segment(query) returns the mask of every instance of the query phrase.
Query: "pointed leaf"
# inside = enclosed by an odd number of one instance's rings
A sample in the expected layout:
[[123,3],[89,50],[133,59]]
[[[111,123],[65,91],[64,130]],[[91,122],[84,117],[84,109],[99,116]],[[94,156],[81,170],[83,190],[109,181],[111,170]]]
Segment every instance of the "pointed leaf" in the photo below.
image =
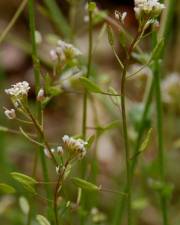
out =
[[87,149],[89,149],[92,145],[94,141],[96,136],[94,135],[93,135],[89,137],[87,141],[88,143],[86,146]]
[[4,183],[0,183],[0,193],[5,194],[12,194],[16,192],[15,188],[9,185]]
[[85,77],[80,77],[79,79],[82,85],[90,92],[99,93],[103,93],[103,91],[97,86],[99,85],[97,85],[91,80]]
[[31,177],[21,173],[16,172],[12,172],[11,175],[13,178],[14,179],[20,183],[26,190],[34,194],[36,194],[36,192],[34,186],[37,182],[38,183],[35,179]]
[[43,216],[39,214],[36,216],[36,218],[37,220],[40,225],[50,225],[50,222],[47,220],[48,219]]
[[152,133],[152,128],[150,128],[147,133],[144,140],[141,145],[139,151],[140,152],[142,152],[146,150],[150,141],[150,140]]
[[77,177],[73,177],[72,180],[73,182],[76,186],[89,191],[99,191],[101,188],[92,183],[89,182],[85,180],[81,179]]
[[11,175],[13,178],[14,179],[21,183],[30,185],[34,185],[34,184],[38,183],[35,179],[31,177],[21,173],[17,172],[12,172]]

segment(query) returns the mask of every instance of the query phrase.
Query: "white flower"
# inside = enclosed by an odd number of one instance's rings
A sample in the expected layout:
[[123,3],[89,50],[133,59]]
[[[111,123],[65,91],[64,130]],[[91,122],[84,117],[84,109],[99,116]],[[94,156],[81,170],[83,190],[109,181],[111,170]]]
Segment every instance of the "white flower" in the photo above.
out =
[[6,109],[4,112],[7,118],[10,119],[14,119],[16,116],[15,110],[13,109],[9,109],[11,110]]
[[86,148],[87,142],[81,139],[76,139],[72,137],[67,136],[69,135],[64,135],[63,138],[62,137],[65,146],[70,153],[77,155],[79,159],[83,158],[86,154]]
[[66,57],[70,57],[72,58],[83,54],[81,52],[78,48],[75,47],[71,44],[65,42],[61,40],[60,40],[57,42],[57,46],[61,49],[62,49],[62,50]]
[[12,96],[13,97],[18,97],[22,96],[27,95],[30,88],[29,83],[26,81],[22,81],[24,82],[19,82],[13,85],[11,85],[12,87],[8,89],[5,89],[5,93]]
[[114,14],[116,19],[119,20],[120,20],[120,12],[116,10],[115,10]]
[[159,3],[159,1],[157,0],[135,0],[135,6],[134,10],[137,18],[140,19],[141,19],[146,16],[151,17],[149,18],[147,19],[152,19],[158,17],[163,9],[165,8],[164,4]]
[[148,1],[146,0],[135,0],[135,5],[142,4],[146,3]]
[[122,23],[124,23],[124,21],[127,15],[127,12],[123,12],[121,18]]

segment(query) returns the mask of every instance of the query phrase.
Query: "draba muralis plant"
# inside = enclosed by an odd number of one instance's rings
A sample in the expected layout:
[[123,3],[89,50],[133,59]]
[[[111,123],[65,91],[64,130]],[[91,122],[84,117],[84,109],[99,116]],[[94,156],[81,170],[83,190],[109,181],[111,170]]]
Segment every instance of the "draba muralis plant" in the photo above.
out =
[[[28,213],[27,220],[27,224],[31,224],[33,215],[32,211],[35,204],[31,197],[37,197],[46,201],[48,206],[48,212],[44,216],[37,214],[36,219],[41,225],[48,224],[52,224],[59,225],[64,211],[71,209],[78,213],[79,217],[81,217],[83,206],[81,194],[83,189],[96,192],[105,191],[121,195],[127,204],[127,211],[128,225],[133,224],[132,219],[133,215],[132,210],[132,203],[133,175],[138,156],[145,150],[149,141],[152,129],[149,129],[142,143],[143,129],[143,124],[147,115],[152,96],[153,84],[156,83],[157,101],[157,109],[161,115],[160,109],[158,107],[160,104],[159,81],[153,80],[144,110],[139,131],[139,138],[135,146],[135,152],[131,154],[129,143],[127,120],[126,99],[126,82],[133,77],[139,72],[148,66],[156,69],[157,65],[154,61],[158,61],[164,42],[162,39],[158,40],[150,56],[143,58],[144,54],[139,45],[140,41],[152,33],[151,28],[156,37],[156,30],[159,26],[158,18],[165,6],[156,0],[136,0],[134,10],[139,25],[136,36],[133,38],[126,30],[124,23],[128,14],[124,12],[115,11],[115,17],[119,25],[124,31],[121,37],[121,44],[125,52],[125,57],[122,61],[115,50],[114,35],[111,27],[108,28],[108,32],[109,42],[122,71],[121,82],[121,91],[119,95],[115,90],[104,91],[96,84],[91,79],[92,72],[93,44],[93,18],[98,12],[95,3],[90,2],[86,8],[88,12],[88,21],[89,49],[87,63],[84,67],[78,58],[82,56],[82,52],[73,45],[62,40],[58,40],[56,46],[50,52],[49,56],[51,60],[52,71],[44,75],[41,71],[40,59],[39,59],[36,46],[36,39],[37,33],[35,25],[35,9],[33,0],[29,0],[29,15],[32,50],[31,50],[34,68],[37,113],[34,113],[29,105],[28,94],[30,87],[27,81],[18,82],[5,91],[10,97],[14,107],[10,109],[5,108],[4,114],[10,120],[15,120],[18,124],[19,130],[13,130],[1,127],[4,131],[21,134],[38,147],[35,153],[35,158],[31,177],[18,172],[11,172],[12,177],[31,195],[28,207],[25,199],[20,199],[21,204],[26,205],[24,210]],[[77,177],[70,177],[70,173],[75,163],[82,162],[81,173],[83,179],[86,172],[87,163],[85,157],[87,152],[90,148],[94,137],[87,138],[87,111],[88,97],[92,98],[91,94],[98,94],[111,97],[113,103],[119,107],[118,103],[113,99],[121,97],[120,103],[124,142],[126,165],[127,182],[123,192],[118,192],[99,186]],[[68,87],[72,77],[79,80],[84,88],[84,92],[79,92],[83,97],[82,135],[72,137],[65,135],[61,138],[61,143],[53,144],[48,141],[44,127],[43,114],[45,108],[54,96],[59,95],[64,92],[68,92]],[[62,190],[67,181],[72,181],[78,188],[77,201],[73,203],[65,199],[65,206],[60,207],[62,202],[60,198]],[[132,74],[127,73],[131,61],[132,53],[134,57],[141,59],[144,64],[140,69]],[[37,161],[38,155],[40,155],[43,174],[43,180],[36,180]],[[164,202],[164,197],[159,190],[161,197],[161,206],[164,219],[164,225],[168,225],[167,210],[167,206]],[[58,179],[52,181],[49,176],[47,160],[51,160]],[[13,193],[16,191],[14,187],[4,183],[0,183],[0,189],[8,193]],[[43,197],[38,191],[38,185],[43,185],[46,192],[46,197]],[[151,184],[163,190],[164,180],[164,174],[161,182]],[[45,0],[50,12],[57,5],[50,5],[53,1]],[[107,22],[113,22],[106,14],[101,15]],[[161,140],[162,136],[161,124],[159,124],[158,128]],[[62,15],[58,13],[54,16],[55,23],[59,25],[56,15]],[[100,133],[109,128],[103,127],[99,127]],[[35,132],[29,134],[29,128]],[[92,210],[95,216],[98,210]],[[83,219],[80,223],[84,224],[87,222]],[[65,77],[61,75],[68,71]],[[108,127],[114,127],[113,123]],[[165,165],[160,165],[161,169]],[[8,31],[10,28],[6,31],[5,37]],[[66,37],[68,32],[66,29]],[[84,200],[88,201],[88,197]],[[102,214],[100,218],[104,218]]]
[[[78,59],[82,54],[80,50],[73,45],[62,40],[58,40],[55,47],[49,51],[49,56],[51,63],[52,69],[51,73],[42,74],[40,60],[38,56],[37,46],[37,32],[35,28],[35,5],[33,0],[28,1],[31,42],[32,50],[31,49],[34,70],[36,101],[36,109],[35,113],[31,108],[29,102],[28,94],[31,88],[27,81],[21,81],[15,84],[12,84],[10,88],[5,89],[5,93],[9,96],[13,106],[10,110],[4,107],[4,113],[7,119],[15,121],[18,126],[19,130],[13,130],[5,127],[1,127],[2,131],[23,135],[29,141],[37,146],[36,147],[31,177],[19,172],[12,172],[11,175],[14,180],[18,182],[27,193],[28,202],[25,198],[20,198],[20,203],[27,216],[27,225],[33,224],[34,207],[36,206],[33,196],[47,202],[47,215],[43,215],[37,214],[36,219],[40,224],[51,224],[60,225],[61,211],[70,208],[78,211],[80,207],[81,191],[78,192],[77,201],[74,203],[67,201],[65,205],[60,207],[60,202],[61,190],[65,182],[69,177],[71,171],[74,164],[80,160],[83,161],[87,151],[91,146],[92,142],[92,138],[87,138],[85,133],[86,125],[86,121],[84,124],[84,130],[82,136],[72,137],[65,135],[62,138],[61,144],[53,144],[49,142],[44,125],[44,110],[53,97],[67,91],[71,81],[71,78],[80,80],[82,85],[91,92],[112,96],[118,96],[120,95],[107,92],[102,90],[88,79],[89,75],[83,79],[82,75],[86,73],[90,74],[92,47],[92,40],[91,40],[87,70],[83,66]],[[76,177],[70,179],[80,190],[84,189],[88,191],[93,191],[97,192],[104,191],[127,196],[126,194],[107,189],[101,186],[97,186],[87,181]],[[13,193],[16,191],[14,187],[4,183],[0,183],[0,190],[6,193]],[[40,181],[36,179],[38,158],[40,158],[42,166],[43,180]],[[52,181],[49,176],[48,159],[52,162],[57,179]],[[38,185],[43,185],[46,192],[46,197],[42,196],[38,191]],[[95,8],[95,4],[90,3],[88,7],[89,15]],[[70,72],[68,76],[61,76],[65,71]],[[85,91],[84,99],[87,101],[87,92]],[[85,103],[85,114],[87,109]],[[92,29],[89,34],[92,36]],[[33,133],[29,132],[30,129]]]
[[[54,197],[53,200],[48,199],[46,200],[52,202],[52,207],[54,211],[54,224],[59,225],[58,204],[59,194],[63,184],[64,180],[66,180],[69,174],[72,167],[77,161],[81,160],[85,157],[88,146],[89,148],[89,143],[80,138],[76,138],[65,135],[62,138],[62,145],[53,146],[49,143],[47,139],[43,128],[36,117],[33,114],[30,109],[28,102],[28,94],[30,87],[27,81],[22,81],[24,82],[19,82],[13,85],[8,89],[5,89],[5,93],[10,96],[10,98],[13,104],[14,108],[10,109],[5,108],[4,112],[8,119],[12,120],[16,120],[20,123],[24,123],[30,125],[36,131],[37,135],[33,136],[24,130],[23,125],[20,125],[19,129],[22,134],[30,141],[38,146],[43,147],[43,151],[45,156],[52,161],[54,166],[54,170],[57,174],[57,181],[51,182],[42,181],[38,181],[31,177],[21,173],[17,172],[12,172],[11,174],[13,178],[21,184],[27,190],[32,194],[36,196],[40,195],[36,192],[36,185],[41,184],[48,184],[55,183]],[[99,191],[104,189],[88,182],[74,177],[72,180],[77,186],[93,191]],[[45,97],[44,90],[40,89],[37,95],[37,101],[42,102]],[[46,218],[41,215],[37,215],[37,220],[43,220],[48,223]],[[4,188],[10,191],[14,191],[13,187],[4,184]],[[71,49],[72,45],[68,45],[67,47]],[[39,141],[37,138],[40,137]]]
[[[132,74],[128,74],[127,70],[129,65],[132,54],[142,39],[146,36],[145,31],[151,27],[159,26],[159,23],[157,19],[160,15],[162,11],[165,7],[165,5],[158,2],[158,0],[135,0],[135,5],[134,9],[135,15],[139,25],[136,36],[132,40],[130,44],[126,43],[125,38],[120,42],[125,52],[125,59],[121,60],[116,52],[114,45],[114,39],[113,32],[111,27],[109,27],[108,32],[109,42],[112,48],[114,54],[120,66],[122,71],[121,80],[121,111],[123,130],[124,144],[126,163],[126,172],[127,184],[125,189],[127,192],[127,215],[128,225],[132,225],[132,182],[134,166],[134,162],[136,161],[136,157],[142,152],[141,147],[136,149],[135,155],[132,158],[129,146],[128,135],[127,121],[126,104],[126,81],[135,75],[145,67],[141,67],[138,71]],[[157,57],[158,52],[161,51],[163,44],[163,40],[160,40],[156,46],[150,57],[146,62],[145,65],[148,66],[152,65],[153,61],[155,61],[155,57]],[[127,14],[126,12],[121,13],[115,10],[115,17],[124,28],[124,22],[126,18]],[[147,135],[149,137],[149,131]],[[166,222],[163,224],[167,224]]]

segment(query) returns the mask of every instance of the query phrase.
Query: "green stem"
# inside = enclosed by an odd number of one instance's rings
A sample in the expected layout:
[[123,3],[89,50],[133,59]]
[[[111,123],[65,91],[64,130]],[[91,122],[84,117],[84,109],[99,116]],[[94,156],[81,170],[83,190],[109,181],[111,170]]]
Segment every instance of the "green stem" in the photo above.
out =
[[[93,51],[92,42],[92,13],[93,12],[89,11],[89,46],[88,59],[87,72],[86,77],[89,78],[91,72],[92,56],[92,49]],[[82,132],[83,138],[86,139],[86,132],[87,116],[87,96],[88,94],[86,90],[85,89],[83,100],[83,115]]]
[[128,225],[131,225],[132,223],[132,210],[131,203],[132,205],[131,192],[131,175],[130,158],[130,154],[128,140],[127,122],[126,113],[126,105],[125,101],[126,89],[126,82],[127,68],[129,64],[129,59],[130,61],[131,54],[139,40],[143,32],[143,28],[142,30],[138,32],[136,36],[132,42],[127,52],[126,60],[124,64],[122,76],[121,85],[121,105],[123,130],[124,144],[125,151],[126,165],[126,169],[127,195],[128,193],[127,201]]
[[[158,157],[159,173],[160,179],[162,183],[165,183],[165,173],[164,154],[164,147],[163,128],[163,110],[162,101],[160,84],[161,82],[160,75],[161,77],[161,71],[160,66],[158,60],[155,62],[154,69],[154,75],[156,79],[155,86],[156,107],[156,116],[157,130],[158,148]],[[163,221],[163,225],[168,225],[168,217],[167,200],[163,194],[161,192],[160,194],[160,200],[162,215]],[[155,35],[155,44],[157,41],[157,35]]]
[[[155,81],[155,77],[151,82],[150,88],[149,91],[147,95],[146,101],[144,107],[143,113],[141,118],[140,125],[137,138],[135,142],[134,153],[135,154],[138,152],[142,139],[144,132],[145,129],[144,124],[148,115],[150,107],[152,101],[152,97]],[[122,222],[122,218],[124,210],[124,209],[126,202],[126,198],[121,198],[119,202],[118,200],[117,207],[114,214],[113,225],[121,224]],[[132,160],[131,165],[131,177],[133,178],[134,171],[137,164],[138,158],[136,157]],[[127,192],[127,184],[126,184],[123,189],[123,192]]]
[[[92,59],[93,49],[93,45],[92,40],[93,42],[92,31],[92,12],[90,9],[88,13],[89,17],[88,31],[89,40],[88,57],[87,72],[86,77],[89,78],[91,73]],[[87,106],[88,94],[86,89],[84,90],[83,103],[83,110],[82,127],[82,136],[84,140],[86,140],[86,136],[87,122]],[[87,160],[88,159],[81,161],[81,176],[84,178],[86,174]],[[81,202],[82,207],[85,207],[86,201],[86,194],[84,193],[82,193],[82,197]],[[80,224],[83,225],[84,223],[84,217],[81,217]]]
[[[35,4],[34,0],[28,0],[29,18],[30,31],[32,48],[32,56],[34,68],[35,87],[36,94],[36,96],[40,88],[40,64],[38,56],[37,51],[35,36],[35,30],[36,32],[35,23]],[[39,148],[39,149],[41,160],[43,174],[45,182],[49,182],[48,171],[46,162],[44,154],[42,147]],[[41,127],[43,127],[43,116],[41,107],[41,103],[39,102],[37,105],[37,107],[38,121]],[[46,189],[47,198],[49,199],[50,198],[50,194],[51,192],[49,186],[47,186]],[[48,212],[51,212],[51,205],[48,201]],[[31,224],[31,215],[30,216],[29,214],[28,224]],[[40,132],[39,140],[41,141],[42,137],[42,135]],[[33,117],[31,118],[34,123],[34,121],[36,122]],[[33,166],[36,168],[36,165]],[[30,209],[30,214],[31,214],[31,210]],[[42,130],[40,129],[39,129],[40,131]]]
[[[154,75],[156,79],[155,87],[156,103],[157,126],[157,130],[158,148],[158,154],[159,170],[159,174],[161,182],[164,183],[166,182],[165,175],[165,166],[164,157],[165,159],[164,153],[165,155],[164,148],[163,125],[163,109],[161,93],[161,78],[162,68],[159,63],[159,59],[163,58],[164,52],[163,50],[160,56],[160,57],[160,58],[156,60],[154,67]],[[157,43],[157,39],[160,38],[164,37],[165,41],[166,44],[167,42],[171,28],[172,21],[174,9],[175,9],[175,0],[169,1],[167,0],[165,1],[166,5],[166,10],[163,15],[162,18],[162,26],[159,32],[158,36],[156,35],[153,36],[154,42],[155,45]],[[168,213],[167,200],[165,196],[161,193],[160,194],[160,200],[162,215],[163,225],[168,225],[169,223]]]
[[127,62],[124,66],[121,83],[121,107],[122,113],[123,131],[124,143],[126,159],[126,167],[127,185],[127,195],[128,193],[127,199],[128,221],[128,225],[131,225],[132,221],[132,217],[131,200],[131,184],[130,167],[130,157],[128,141],[127,123],[126,114],[125,98],[126,88],[126,75],[127,67],[128,63]]
[[55,225],[59,225],[58,210],[58,205],[57,205],[59,193],[61,188],[62,188],[64,178],[66,170],[69,164],[69,160],[68,159],[64,166],[64,170],[63,168],[62,172],[60,172],[58,178],[55,189],[54,196],[54,205],[53,203],[54,207],[55,221]]

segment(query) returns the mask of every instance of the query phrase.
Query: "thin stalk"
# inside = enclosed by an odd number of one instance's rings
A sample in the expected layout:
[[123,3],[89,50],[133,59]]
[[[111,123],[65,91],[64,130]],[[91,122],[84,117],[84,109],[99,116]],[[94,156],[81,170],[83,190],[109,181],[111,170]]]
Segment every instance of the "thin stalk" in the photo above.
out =
[[129,59],[130,61],[131,54],[138,42],[143,32],[143,28],[140,32],[138,32],[136,36],[132,42],[127,52],[127,54],[123,69],[121,83],[121,110],[122,118],[123,130],[124,146],[125,150],[126,166],[126,173],[127,191],[127,195],[128,193],[127,200],[127,209],[128,217],[127,215],[128,221],[128,225],[131,225],[132,223],[132,210],[131,203],[132,205],[131,194],[131,176],[130,157],[130,153],[128,139],[127,123],[126,112],[126,104],[125,100],[126,90],[126,82],[127,68],[129,64]]
[[[36,27],[35,26],[35,4],[34,0],[28,0],[29,18],[30,31],[32,48],[32,56],[34,68],[35,88],[36,94],[36,96],[40,88],[40,65],[38,56],[37,51],[35,36]],[[42,147],[39,148],[43,174],[45,182],[49,182],[48,171],[45,158]],[[43,127],[43,114],[41,108],[41,104],[40,101],[37,105],[38,122],[39,122],[41,127]],[[51,195],[50,196],[51,191],[48,185],[46,188],[46,194],[48,199],[50,199]],[[31,224],[31,209],[29,212],[28,224]],[[51,210],[51,205],[48,201],[48,212],[52,211]],[[40,133],[39,139],[41,143],[41,139],[45,136]],[[37,163],[37,161],[36,159],[34,163],[34,167],[36,170],[37,166],[35,163]],[[31,115],[32,122],[36,121]],[[38,158],[38,156],[36,156],[35,159]],[[38,130],[41,132],[41,129]],[[32,172],[35,174],[35,171]]]
[[127,65],[127,62],[124,66],[122,77],[121,86],[121,105],[122,115],[123,133],[124,141],[126,164],[126,169],[127,187],[127,195],[128,193],[127,199],[128,221],[128,225],[131,225],[132,221],[132,217],[131,202],[131,184],[130,167],[130,156],[128,140],[127,124],[126,113],[125,97],[126,89],[126,72],[128,63]]
[[[164,157],[165,159],[164,152],[164,147],[163,128],[163,108],[162,103],[161,90],[160,86],[161,84],[161,80],[160,75],[161,77],[161,71],[160,66],[158,60],[157,60],[154,65],[154,75],[156,79],[155,85],[155,89],[156,107],[156,120],[157,130],[158,150],[158,159],[159,173],[160,179],[162,183],[165,183],[165,168]],[[165,196],[161,193],[160,194],[160,202],[162,214],[163,225],[167,225],[169,224],[168,219],[168,215],[167,200]],[[154,33],[153,38],[156,45],[157,42],[157,35],[155,34]]]
[[[157,64],[154,73],[154,75],[156,78],[155,92],[156,96],[156,112],[157,116],[156,120],[157,124],[157,129],[158,147],[158,155],[159,173],[161,182],[165,183],[165,172],[164,153],[164,147],[163,128],[163,117],[162,102],[160,84],[160,72],[159,67]],[[161,194],[160,197],[161,207],[163,219],[163,223],[164,225],[168,225],[168,216],[167,201],[164,195]]]
[[[92,13],[94,13],[90,10],[89,9],[88,16],[89,14],[88,32],[89,43],[88,52],[88,57],[87,72],[86,77],[89,78],[91,73],[92,60],[93,48],[93,40],[92,27],[93,29],[92,22]],[[86,132],[87,126],[87,109],[88,93],[86,89],[84,90],[83,103],[83,110],[82,127],[82,136],[85,141],[87,136]],[[83,160],[81,163],[81,176],[84,178],[86,174],[87,160]],[[82,193],[81,203],[82,207],[85,207],[86,201],[86,194],[84,193]],[[81,217],[80,224],[83,225],[84,223],[84,217]]]
[[58,198],[60,190],[62,187],[63,182],[65,173],[67,168],[69,164],[69,163],[68,159],[67,162],[66,162],[62,171],[61,173],[60,171],[58,178],[55,189],[54,196],[54,204],[53,202],[54,207],[55,221],[55,225],[59,225],[58,210],[58,204],[57,206]]
[[22,12],[24,9],[26,5],[28,0],[23,0],[20,5],[19,7],[10,21],[8,25],[5,29],[0,36],[0,45],[1,43],[4,39],[5,39],[7,35],[14,25]]
[[[93,12],[89,11],[89,30],[88,28],[89,32],[89,44],[88,59],[87,72],[86,77],[89,78],[91,72],[92,60],[93,43],[92,42],[92,13]],[[85,140],[86,138],[86,132],[87,116],[87,100],[88,94],[86,90],[85,89],[83,100],[83,116],[82,131],[82,135]]]
[[[144,124],[148,115],[150,108],[152,100],[152,96],[154,88],[155,80],[155,78],[154,77],[151,81],[150,87],[148,92],[144,107],[143,113],[141,118],[140,125],[136,141],[135,140],[134,153],[132,154],[136,154],[138,151],[141,144],[142,139],[144,132],[145,129]],[[120,201],[118,201],[116,210],[115,211],[113,219],[113,225],[121,224],[125,205],[126,203],[126,198],[121,198]],[[131,177],[133,178],[134,171],[136,167],[138,159],[138,157],[136,157],[132,160],[131,165]],[[127,192],[127,183],[124,187],[122,192]]]
[[[161,182],[164,183],[166,182],[165,173],[165,164],[164,160],[165,156],[164,147],[163,126],[163,109],[161,93],[161,80],[162,68],[159,63],[159,59],[163,58],[164,52],[163,50],[160,56],[160,57],[160,58],[156,60],[154,67],[154,75],[156,79],[155,87],[156,103],[156,115],[157,129],[158,149],[158,154],[159,170],[159,174]],[[171,30],[171,29],[173,14],[175,7],[176,0],[169,1],[167,0],[165,1],[166,9],[162,16],[162,26],[160,30],[158,35],[153,36],[153,40],[155,43],[153,44],[156,44],[158,38],[160,38],[164,37],[165,41],[166,44]],[[168,213],[167,200],[165,196],[161,193],[160,194],[160,200],[162,215],[163,225],[168,225],[169,223]]]

